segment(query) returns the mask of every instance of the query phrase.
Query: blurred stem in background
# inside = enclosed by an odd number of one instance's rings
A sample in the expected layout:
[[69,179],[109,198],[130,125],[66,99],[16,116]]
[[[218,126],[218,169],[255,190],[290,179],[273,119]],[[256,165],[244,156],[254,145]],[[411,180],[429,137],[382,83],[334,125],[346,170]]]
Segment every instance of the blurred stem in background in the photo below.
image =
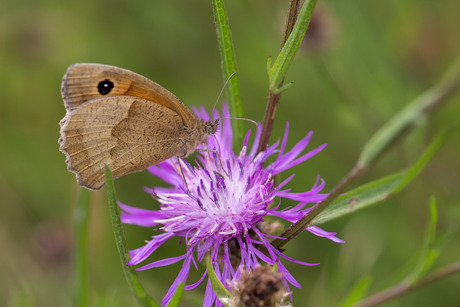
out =
[[90,191],[83,188],[80,191],[79,199],[74,214],[75,229],[76,235],[75,249],[76,249],[74,278],[75,286],[75,306],[80,307],[84,307],[88,306],[88,297],[89,293],[88,286],[88,227],[89,217]]
[[408,293],[419,288],[449,276],[460,271],[460,261],[454,263],[439,269],[429,276],[416,282],[412,284],[402,283],[392,287],[384,291],[375,294],[358,303],[355,307],[368,307],[375,306],[390,300]]

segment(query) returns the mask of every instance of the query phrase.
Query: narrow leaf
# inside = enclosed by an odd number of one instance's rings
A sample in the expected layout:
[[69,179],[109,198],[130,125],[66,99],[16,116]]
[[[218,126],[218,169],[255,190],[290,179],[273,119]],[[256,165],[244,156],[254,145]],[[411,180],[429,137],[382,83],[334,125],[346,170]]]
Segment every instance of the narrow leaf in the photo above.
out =
[[395,190],[400,184],[405,176],[405,172],[399,172],[371,182],[357,188],[339,197],[315,218],[311,223],[311,225],[318,225],[324,223],[378,203],[388,198],[393,190]]
[[117,204],[113,181],[110,169],[107,166],[105,170],[106,180],[106,184],[107,198],[109,207],[109,211],[114,234],[117,247],[125,276],[138,301],[141,306],[150,307],[159,306],[145,291],[142,286],[133,267],[125,265],[130,259],[125,237],[120,218],[119,208]]
[[359,301],[365,297],[372,282],[372,277],[370,276],[364,276],[366,277],[362,278],[352,290],[348,296],[340,305],[342,307],[351,307],[355,305],[355,303]]
[[422,249],[419,254],[418,264],[416,265],[410,275],[407,276],[404,282],[409,285],[414,283],[423,277],[427,271],[431,268],[434,262],[440,255],[440,250],[434,246],[436,235],[437,216],[437,212],[436,199],[432,198],[430,205],[430,221],[427,227],[424,243]]
[[301,10],[300,11],[293,29],[286,42],[272,66],[268,71],[270,86],[270,90],[276,92],[293,60],[299,48],[304,36],[314,10],[317,0],[306,0]]
[[437,220],[437,212],[436,201],[433,197],[430,204],[430,221],[428,224],[424,243],[421,252],[417,252],[419,261],[416,265],[412,265],[414,268],[410,274],[401,282],[387,289],[372,295],[355,305],[361,307],[375,306],[406,294],[417,289],[460,271],[460,262],[454,263],[438,270],[429,276],[422,279],[425,274],[432,266],[435,260],[439,257],[441,249],[435,246],[435,236]]
[[79,201],[75,210],[74,215],[76,239],[75,274],[75,292],[76,306],[81,307],[89,306],[88,293],[89,295],[88,280],[88,225],[89,215],[90,191],[83,188],[80,191]]
[[[222,0],[212,0],[214,16],[219,45],[221,59],[223,79],[225,82],[233,73],[237,72],[236,60],[235,59],[234,50],[227,14]],[[235,74],[229,81],[225,89],[229,103],[231,116],[238,118],[244,118],[242,103],[239,84],[238,74]],[[238,144],[242,143],[243,137],[243,130],[242,121],[233,121],[234,144]]]
[[165,306],[170,307],[176,307],[180,306],[184,290],[185,285],[182,281],[178,286],[171,299],[167,305]]
[[222,283],[217,276],[215,272],[209,255],[208,255],[206,260],[206,264],[208,275],[210,279],[213,289],[216,294],[218,298],[224,305],[224,306],[229,307],[228,301],[232,298],[232,294],[230,293]]
[[311,225],[318,225],[356,211],[379,203],[387,198],[391,195],[396,193],[409,184],[423,168],[434,155],[446,139],[446,133],[439,133],[417,161],[406,171],[402,171],[366,184],[351,191],[339,197],[316,217],[312,220]]
[[407,171],[405,176],[398,187],[395,189],[394,193],[398,192],[405,187],[416,177],[431,159],[445,141],[448,134],[446,130],[442,132],[437,134],[435,138],[414,165]]
[[435,109],[450,95],[456,91],[460,86],[460,58],[458,58],[451,68],[437,84],[422,94],[410,103],[379,129],[364,146],[357,163],[359,167],[366,168],[380,156],[392,143],[396,141],[398,137],[425,118],[427,114]]

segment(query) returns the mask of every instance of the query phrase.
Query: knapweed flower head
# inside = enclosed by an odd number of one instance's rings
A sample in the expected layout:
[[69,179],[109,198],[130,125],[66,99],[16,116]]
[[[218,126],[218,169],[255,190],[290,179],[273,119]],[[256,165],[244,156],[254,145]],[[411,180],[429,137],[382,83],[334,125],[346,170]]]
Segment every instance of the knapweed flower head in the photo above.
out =
[[[192,262],[196,268],[196,259],[200,262],[209,254],[215,271],[220,281],[230,289],[231,283],[239,279],[243,270],[253,270],[262,264],[277,265],[288,290],[288,283],[297,287],[302,287],[282,264],[281,259],[304,265],[317,265],[289,258],[269,243],[276,236],[263,231],[262,223],[267,216],[277,217],[293,223],[309,212],[311,205],[321,201],[326,195],[320,193],[325,183],[319,176],[313,186],[308,191],[296,193],[285,187],[293,179],[294,174],[275,186],[274,176],[312,158],[325,147],[325,144],[303,154],[312,136],[311,131],[290,150],[286,151],[289,127],[287,123],[282,141],[267,147],[264,151],[257,153],[261,130],[259,124],[251,147],[249,143],[250,131],[248,132],[238,153],[232,151],[232,128],[229,119],[224,119],[221,127],[214,137],[210,137],[205,148],[215,151],[198,151],[196,165],[192,165],[184,160],[171,159],[149,168],[150,172],[172,186],[167,188],[157,187],[148,190],[160,204],[160,210],[139,209],[122,204],[122,222],[147,227],[153,227],[162,233],[153,236],[151,240],[143,246],[130,252],[131,260],[127,265],[137,265],[145,260],[166,241],[175,238],[185,242],[185,251],[182,255],[160,260],[144,265],[136,270],[144,270],[167,265],[182,261],[182,267],[175,280],[163,300],[163,305],[167,303],[181,282],[186,282]],[[223,306],[216,296],[208,278],[203,306]],[[325,237],[337,242],[343,242],[333,234],[316,227],[305,228],[315,235]],[[184,286],[186,290],[194,289],[208,276],[206,271],[196,283]],[[204,120],[210,120],[209,115],[202,109],[193,111]],[[284,199],[294,200],[297,204],[291,207],[281,206]],[[229,118],[228,108],[224,105],[223,118]],[[219,114],[215,112],[212,117],[219,118]]]

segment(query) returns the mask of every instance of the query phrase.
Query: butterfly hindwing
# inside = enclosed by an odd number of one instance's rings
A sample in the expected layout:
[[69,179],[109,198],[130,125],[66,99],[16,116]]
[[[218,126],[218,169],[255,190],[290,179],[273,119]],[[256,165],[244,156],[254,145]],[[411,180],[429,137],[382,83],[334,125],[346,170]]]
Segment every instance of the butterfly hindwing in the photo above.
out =
[[[91,188],[96,189],[104,184],[104,169],[106,165],[110,167],[115,178],[128,173],[136,172],[175,156],[183,154],[181,139],[185,136],[176,132],[185,130],[180,116],[164,106],[139,98],[134,99],[128,96],[120,96],[95,99],[88,102],[68,113],[62,123],[60,145],[60,150],[66,154],[69,169],[77,174],[78,180],[81,185]],[[114,107],[118,112],[112,112]],[[143,113],[139,110],[148,110]]]

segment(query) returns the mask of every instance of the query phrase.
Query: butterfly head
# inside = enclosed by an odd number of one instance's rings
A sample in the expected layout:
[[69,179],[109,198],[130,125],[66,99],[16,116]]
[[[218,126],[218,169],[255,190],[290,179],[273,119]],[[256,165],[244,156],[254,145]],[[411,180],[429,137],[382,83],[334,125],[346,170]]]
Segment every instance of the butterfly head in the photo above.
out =
[[205,122],[204,130],[207,136],[208,135],[214,135],[216,132],[219,125],[219,123],[220,119],[215,119],[217,120]]

